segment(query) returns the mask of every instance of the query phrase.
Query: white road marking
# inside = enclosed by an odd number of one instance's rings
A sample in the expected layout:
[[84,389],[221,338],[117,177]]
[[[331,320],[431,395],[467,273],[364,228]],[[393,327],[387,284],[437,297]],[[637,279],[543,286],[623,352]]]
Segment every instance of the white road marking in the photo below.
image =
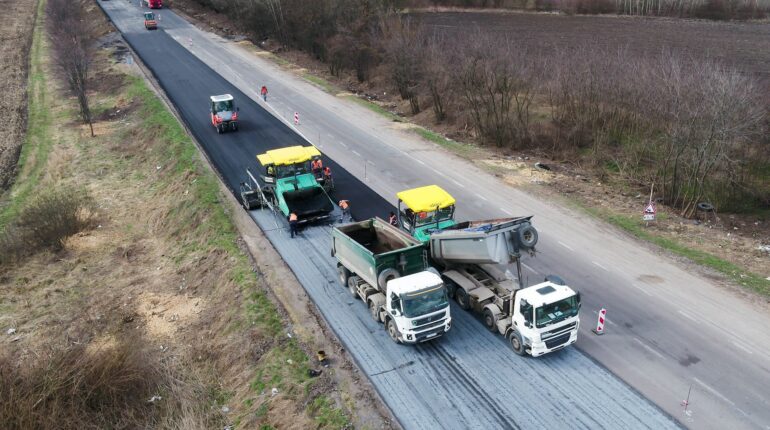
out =
[[710,392],[722,400],[728,403],[733,406],[735,406],[735,403],[730,400],[716,390],[706,384],[698,379],[697,377],[693,377],[693,380]]
[[345,144],[346,143],[340,141],[339,144],[345,148],[349,147]]
[[633,339],[643,347],[663,360],[665,357],[653,348],[645,343],[639,339],[635,337]]
[[366,160],[366,163],[370,164],[372,166],[376,167],[375,163],[370,160]]
[[677,310],[679,311],[677,312],[686,318],[689,319],[694,322],[698,322],[696,318],[681,310]]
[[397,149],[401,154],[405,156],[409,156],[409,154],[402,150],[398,149]]
[[752,351],[747,347],[735,341],[731,341],[732,344],[738,348],[748,353],[749,354],[753,354],[753,351]]
[[521,263],[522,266],[534,273],[537,274],[538,272],[526,264],[525,263]]
[[452,182],[456,184],[458,186],[464,189],[465,187],[464,185],[455,180],[452,180]]
[[431,167],[430,169],[436,173],[437,174],[445,178],[448,178],[448,176],[442,172],[436,169]]
[[606,268],[597,262],[593,261],[592,260],[592,264],[593,264],[602,269],[608,272],[610,271],[610,270]]
[[352,153],[359,157],[361,157],[361,154],[359,153],[355,150],[351,150]]
[[573,248],[572,248],[564,243],[560,241],[558,241],[559,244],[565,248],[571,251],[574,251]]
[[488,201],[488,199],[481,195],[478,195],[479,198],[484,201]]
[[641,291],[645,294],[652,297],[654,295],[652,294],[643,288],[637,285],[633,284],[631,284],[631,286]]
[[509,215],[513,215],[513,213],[501,207],[501,208],[498,209],[505,213]]
[[336,138],[332,135],[327,133],[327,135],[330,139],[334,139]]
[[416,158],[410,156],[411,158],[417,162],[422,165],[426,165],[426,163]]

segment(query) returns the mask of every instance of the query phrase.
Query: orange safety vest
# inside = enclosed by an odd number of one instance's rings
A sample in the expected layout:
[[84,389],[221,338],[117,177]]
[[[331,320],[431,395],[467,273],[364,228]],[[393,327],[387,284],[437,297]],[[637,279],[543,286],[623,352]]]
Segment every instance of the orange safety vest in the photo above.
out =
[[331,169],[329,167],[325,167],[323,171],[325,176],[330,177],[331,177]]
[[322,170],[323,166],[322,163],[323,162],[319,159],[312,161],[311,166],[312,169],[315,170]]
[[298,219],[297,215],[295,213],[291,213],[289,217],[289,221],[291,222],[293,221],[297,221]]
[[346,200],[342,200],[339,202],[339,206],[343,209],[347,209],[348,207],[348,201]]

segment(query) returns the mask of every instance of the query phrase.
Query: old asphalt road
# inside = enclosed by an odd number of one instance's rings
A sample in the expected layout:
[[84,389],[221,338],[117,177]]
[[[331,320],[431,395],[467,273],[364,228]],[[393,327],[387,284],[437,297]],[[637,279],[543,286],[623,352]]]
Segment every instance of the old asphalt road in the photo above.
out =
[[[767,325],[766,318],[746,304],[606,229],[501,184],[496,179],[458,159],[393,128],[393,124],[288,75],[236,45],[196,29],[169,11],[163,10],[162,28],[186,49],[252,98],[257,99],[256,89],[265,82],[271,90],[269,106],[259,101],[260,105],[286,118],[295,110],[302,112],[302,131],[328,155],[390,202],[398,189],[435,182],[449,189],[460,201],[458,212],[460,219],[532,213],[542,234],[539,257],[527,261],[527,275],[534,282],[545,273],[557,272],[585,293],[584,322],[579,347],[685,424],[694,428],[764,428],[768,420],[767,396],[768,376],[766,358],[757,352],[769,349],[767,335],[759,330]],[[154,48],[139,45],[144,34],[135,6],[118,1],[103,4],[144,59],[146,49],[161,50],[162,62],[172,63],[169,51],[173,51],[175,62],[179,47],[167,46],[163,29],[143,40]],[[461,421],[446,411],[470,406],[457,394],[448,399],[449,406],[439,401],[424,416],[466,427],[470,416],[460,410]],[[250,140],[256,148],[231,154],[244,162],[226,159],[216,164],[225,178],[233,174],[232,184],[241,180],[240,173],[265,142]],[[183,113],[189,123],[199,121],[202,134],[195,134],[208,151],[209,145],[222,146],[213,129],[206,131],[205,106],[191,114]],[[596,316],[591,312],[602,306],[610,308],[608,334],[597,340],[587,331]],[[391,346],[383,345],[376,330],[369,338],[347,337],[350,324],[333,325],[344,342],[371,342],[381,352]],[[533,380],[511,379],[507,390],[521,402],[522,386],[543,384],[542,375]],[[169,66],[172,81],[176,71],[186,70],[183,79],[190,80],[202,72],[185,60]],[[399,409],[400,400],[388,397],[381,382],[374,381],[390,406],[408,427],[410,415]],[[374,195],[357,184],[353,190],[364,193],[354,208],[359,211],[368,209]],[[355,356],[368,374],[374,375],[386,368],[360,356]],[[321,299],[312,293],[312,285],[305,285],[330,322],[338,316],[338,311],[327,309]],[[691,416],[682,415],[679,404],[692,384]],[[188,85],[186,93],[200,93],[203,101],[215,84],[206,80],[199,91]],[[459,329],[437,345],[458,350],[468,346],[454,343]],[[473,335],[488,339],[481,325],[473,319],[467,321]],[[506,354],[499,366],[522,370],[522,364]],[[466,354],[452,353],[461,366],[474,366]],[[609,410],[623,409],[618,397],[611,393]],[[458,329],[467,316],[458,311],[454,312]],[[598,423],[610,428],[621,421],[597,419]],[[368,211],[383,216],[389,209],[380,207]],[[602,395],[592,399],[592,406],[608,400]],[[566,416],[582,416],[577,405]],[[407,370],[389,372],[389,381]],[[505,345],[490,339],[492,347],[505,349]],[[576,360],[574,350],[560,354]],[[349,312],[365,312],[359,306],[351,306]],[[421,385],[410,379],[410,391]],[[542,425],[553,422],[541,415]],[[604,382],[591,381],[588,385],[601,386]],[[390,368],[398,368],[400,361],[394,361]],[[509,406],[501,408],[516,416]],[[154,71],[163,83],[160,69]],[[556,420],[564,427],[563,415]],[[294,271],[311,270],[295,266]],[[525,404],[540,406],[537,400]],[[356,217],[369,216],[361,211]]]

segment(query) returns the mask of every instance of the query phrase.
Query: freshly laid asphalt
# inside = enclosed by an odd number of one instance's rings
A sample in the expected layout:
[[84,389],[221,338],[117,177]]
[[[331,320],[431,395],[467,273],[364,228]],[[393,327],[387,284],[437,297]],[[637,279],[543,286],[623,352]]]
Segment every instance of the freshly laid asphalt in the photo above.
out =
[[[329,254],[329,227],[309,227],[295,240],[289,239],[283,220],[268,211],[252,211],[252,216],[294,272],[331,327],[368,377],[404,428],[415,429],[432,428],[453,429],[482,428],[677,428],[677,423],[609,372],[573,347],[535,360],[515,356],[502,338],[485,330],[475,317],[452,305],[453,329],[448,335],[437,341],[412,347],[397,345],[390,341],[382,327],[371,320],[364,304],[351,298],[336,280],[334,261]],[[101,4],[132,47],[153,74],[228,187],[235,192],[245,177],[245,167],[256,167],[255,155],[269,149],[306,143],[299,135],[216,73],[162,30],[148,32],[143,28],[139,11],[135,4],[118,0]],[[332,160],[326,158],[335,175],[336,197],[353,201],[352,214],[357,219],[387,215],[393,206]],[[235,97],[242,119],[239,132],[219,135],[209,123],[208,104],[209,95],[229,93]],[[172,12],[163,10],[165,20]]]

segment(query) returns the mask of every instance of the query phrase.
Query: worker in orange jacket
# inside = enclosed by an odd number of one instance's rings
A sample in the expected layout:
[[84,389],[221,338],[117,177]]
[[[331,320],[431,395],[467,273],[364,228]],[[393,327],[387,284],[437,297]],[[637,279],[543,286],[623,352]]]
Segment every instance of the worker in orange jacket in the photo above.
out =
[[289,215],[288,219],[289,221],[291,239],[292,237],[293,239],[296,233],[298,236],[298,216],[293,212]]
[[350,215],[350,205],[348,200],[340,200],[339,202],[339,206],[342,210],[342,221],[348,220],[352,220],[352,218]]

